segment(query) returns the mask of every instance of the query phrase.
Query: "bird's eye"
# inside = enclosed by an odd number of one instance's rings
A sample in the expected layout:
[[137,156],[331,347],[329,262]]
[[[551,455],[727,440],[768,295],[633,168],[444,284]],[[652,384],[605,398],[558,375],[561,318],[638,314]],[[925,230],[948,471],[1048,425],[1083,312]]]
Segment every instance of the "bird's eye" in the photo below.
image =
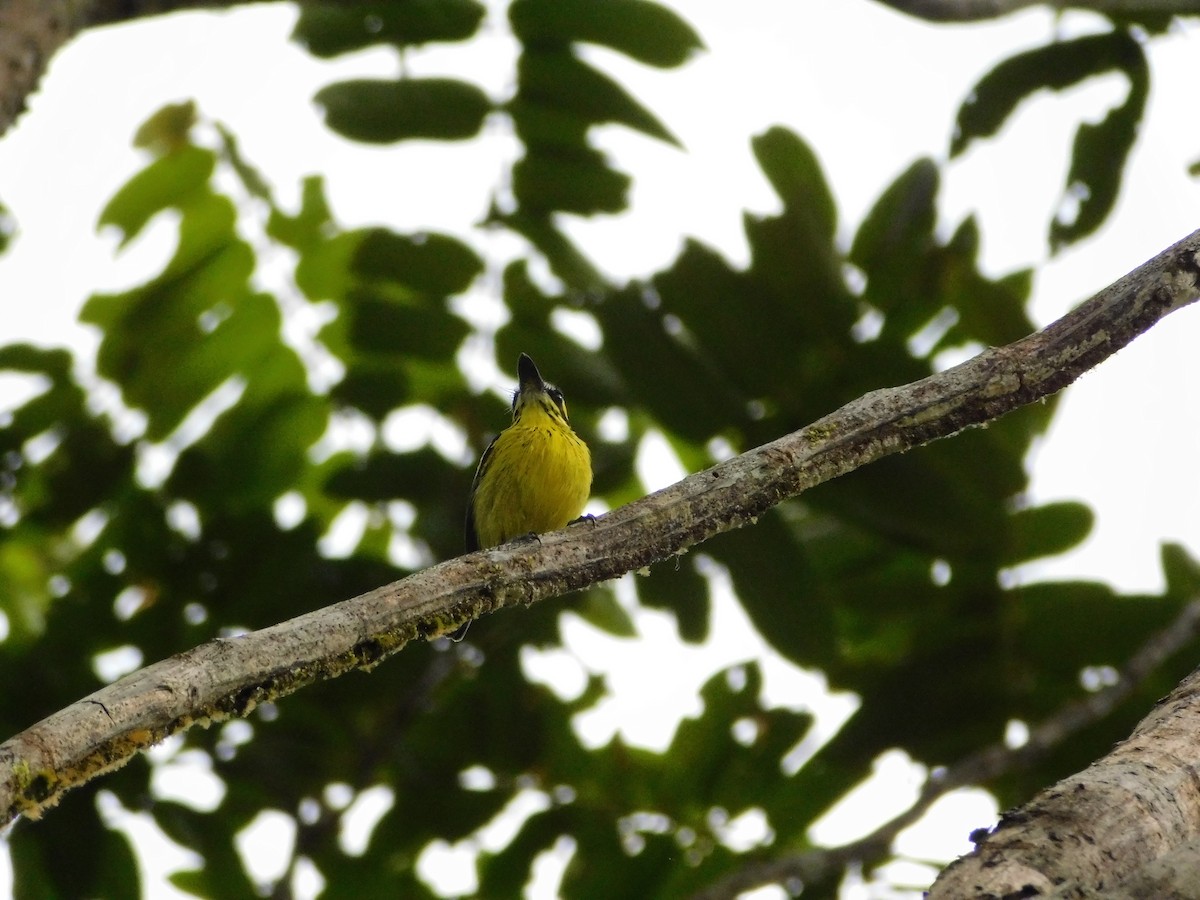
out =
[[550,397],[565,419],[567,417],[567,413],[565,401],[562,391],[556,388],[550,388],[547,392]]

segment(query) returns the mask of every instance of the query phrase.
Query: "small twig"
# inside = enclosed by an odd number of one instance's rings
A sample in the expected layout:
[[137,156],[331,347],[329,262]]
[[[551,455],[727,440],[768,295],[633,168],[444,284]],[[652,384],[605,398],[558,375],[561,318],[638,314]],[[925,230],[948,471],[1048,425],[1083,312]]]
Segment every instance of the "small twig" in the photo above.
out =
[[1029,766],[1076,733],[1104,718],[1125,700],[1169,658],[1200,636],[1200,598],[1187,603],[1172,622],[1146,640],[1121,668],[1115,683],[1083,698],[1069,702],[1031,729],[1028,741],[1016,749],[999,742],[967,756],[952,766],[932,772],[913,805],[863,838],[840,847],[816,850],[747,865],[694,895],[692,900],[729,900],[745,890],[794,879],[803,882],[821,880],[853,861],[873,861],[888,853],[896,836],[923,816],[937,799],[960,787],[984,783]]

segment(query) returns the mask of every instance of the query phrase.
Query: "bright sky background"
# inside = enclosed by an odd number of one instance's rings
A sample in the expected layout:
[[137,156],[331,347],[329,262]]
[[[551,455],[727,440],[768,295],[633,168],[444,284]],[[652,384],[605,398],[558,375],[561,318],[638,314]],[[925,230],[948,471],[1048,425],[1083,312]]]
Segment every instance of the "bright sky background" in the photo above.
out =
[[[414,144],[376,149],[343,141],[324,128],[310,97],[334,78],[395,73],[395,55],[379,49],[331,63],[317,61],[286,39],[296,15],[292,6],[278,3],[222,13],[196,13],[90,32],[53,59],[49,75],[17,127],[0,139],[0,197],[16,218],[21,233],[0,263],[1,342],[24,340],[92,348],[96,339],[73,322],[88,292],[136,284],[157,267],[174,242],[173,226],[164,220],[114,259],[115,241],[93,231],[101,204],[145,161],[129,144],[136,126],[163,103],[195,98],[202,115],[228,124],[247,158],[271,180],[282,204],[294,207],[303,175],[324,174],[336,217],[347,226],[382,222],[397,228],[457,231],[476,219],[517,144],[499,128],[466,145]],[[631,213],[616,219],[572,223],[571,231],[603,269],[616,277],[644,275],[669,263],[686,233],[714,245],[737,263],[745,260],[742,211],[771,212],[778,204],[753,160],[748,139],[774,124],[788,124],[815,147],[838,199],[845,241],[881,190],[920,154],[944,159],[956,109],[971,85],[999,59],[1062,34],[1097,30],[1099,19],[1080,13],[1057,20],[1039,9],[986,25],[934,27],[903,17],[871,0],[692,1],[681,4],[709,48],[682,70],[659,72],[599,50],[590,54],[681,137],[686,153],[618,128],[598,128],[593,139],[635,177]],[[1151,106],[1113,219],[1099,236],[1047,264],[1044,237],[1064,181],[1073,130],[1081,117],[1098,119],[1126,89],[1120,77],[1025,105],[998,138],[984,143],[949,168],[940,205],[947,234],[970,211],[981,219],[985,265],[993,275],[1040,263],[1033,310],[1043,324],[1200,225],[1200,182],[1185,171],[1200,155],[1200,119],[1193,115],[1200,32],[1195,28],[1153,41]],[[1098,577],[1129,591],[1159,589],[1158,545],[1166,537],[1200,553],[1200,499],[1191,467],[1200,454],[1199,393],[1191,360],[1200,339],[1200,314],[1191,308],[1173,316],[1068,391],[1053,430],[1033,460],[1034,500],[1082,498],[1099,513],[1096,534],[1082,549],[1039,567],[1037,577]],[[745,656],[679,647],[680,679],[653,692],[663,641],[674,641],[669,616],[648,613],[638,618],[655,651],[621,650],[626,664],[614,669],[604,640],[578,639],[575,656],[530,661],[531,669],[568,682],[580,664],[610,670],[613,689],[635,684],[642,709],[601,709],[584,728],[601,741],[621,722],[630,739],[661,744],[665,709],[695,709],[694,688],[713,671]],[[502,31],[492,30],[486,42],[413,53],[407,63],[413,74],[446,72],[475,80],[499,96],[509,83],[514,46]],[[941,807],[951,824],[934,841],[905,851],[935,857],[965,850],[964,834],[995,813],[985,800],[967,795]],[[875,812],[915,791],[921,775],[905,759],[879,761],[889,791],[869,796]],[[769,691],[812,691],[812,680],[768,655]],[[735,603],[718,603],[722,634],[746,632],[744,646],[757,642]],[[821,833],[827,841],[844,841],[864,829],[859,805]],[[821,699],[829,728],[847,713],[846,700]],[[473,233],[474,244],[499,255],[512,250]],[[660,468],[646,480],[669,480],[672,470]],[[8,891],[0,853],[0,896]]]

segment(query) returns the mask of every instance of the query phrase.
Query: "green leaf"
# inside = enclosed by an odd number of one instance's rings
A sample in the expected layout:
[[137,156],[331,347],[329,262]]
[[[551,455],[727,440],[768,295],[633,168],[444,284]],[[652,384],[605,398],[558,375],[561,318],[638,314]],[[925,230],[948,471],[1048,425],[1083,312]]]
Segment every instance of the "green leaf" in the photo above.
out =
[[[498,216],[494,221],[502,223],[527,239],[546,259],[555,275],[571,288],[580,291],[604,291],[610,287],[609,281],[565,234],[556,224],[549,210],[544,209],[531,213],[520,209],[504,216]],[[539,186],[535,183],[527,186],[527,190],[536,190]]]
[[[109,492],[126,483],[132,468],[133,447],[114,442],[107,422],[89,410],[86,392],[71,377],[72,360],[69,352],[15,344],[0,348],[0,372],[11,373],[3,380],[23,382],[35,391],[20,405],[0,415],[0,498],[9,511],[18,513],[20,519],[0,524],[0,583],[8,586],[0,595],[0,607],[7,606],[15,638],[29,637],[41,631],[42,617],[51,599],[50,581],[77,552],[75,539],[60,541],[59,532],[76,524],[81,516],[106,499]],[[28,452],[31,438],[52,443],[52,449],[39,459]]]
[[[96,361],[99,372],[120,386],[128,403],[149,414],[148,435],[152,440],[167,436],[201,400],[225,381],[230,370],[244,365],[256,341],[278,341],[278,312],[273,303],[255,303],[246,288],[255,262],[252,250],[235,234],[235,209],[226,197],[208,194],[197,199],[184,210],[178,248],[162,274],[146,285],[118,295],[95,295],[86,302],[79,318],[105,331]],[[249,314],[256,328],[230,331],[229,320]]]
[[[228,164],[236,174],[242,185],[251,196],[263,201],[275,212],[270,185],[266,179],[241,151],[238,139],[225,125],[216,122],[216,128],[221,140],[221,151],[222,161]],[[313,180],[311,175],[308,180]]]
[[589,42],[609,47],[646,64],[667,68],[681,65],[696,51],[703,47],[700,37],[690,25],[671,10],[647,0],[605,0],[601,4],[590,0],[515,0],[509,8],[509,17],[515,34],[526,46],[539,45],[561,46],[578,41]]
[[14,218],[6,206],[0,201],[0,254],[4,253],[16,231],[16,223]]
[[254,255],[248,244],[242,241],[235,228],[237,213],[236,207],[228,197],[210,193],[198,194],[181,209],[184,214],[180,224],[178,244],[175,253],[155,283],[164,284],[175,282],[174,289],[178,290],[183,282],[190,282],[187,289],[197,294],[197,302],[210,306],[228,290],[228,284],[234,280],[247,280],[254,267]]
[[649,576],[637,582],[639,600],[647,607],[668,610],[676,616],[681,639],[692,643],[701,643],[709,637],[710,607],[708,583],[696,570],[693,557],[676,557],[674,561],[669,560],[654,567]]
[[326,124],[333,130],[350,139],[371,143],[390,143],[410,139],[459,140],[474,137],[480,130],[486,117],[493,107],[491,101],[479,87],[456,79],[427,78],[390,81],[367,79],[339,82],[324,87],[315,97],[316,103],[324,108]]
[[822,666],[836,654],[839,648],[831,636],[835,634],[832,609],[818,575],[803,549],[793,538],[777,509],[765,515],[751,528],[744,528],[722,534],[705,544],[705,550],[729,569],[739,601],[764,639],[786,657],[804,667]]
[[939,183],[938,168],[932,160],[923,159],[916,162],[890,185],[876,202],[860,226],[850,250],[849,259],[867,275],[869,301],[886,315],[902,304],[922,303],[923,297],[907,289],[921,273],[922,262],[934,245],[934,230],[937,218],[936,199]]
[[359,291],[347,312],[350,319],[347,335],[351,347],[369,353],[400,354],[425,357],[435,360],[450,359],[469,331],[467,324],[459,319],[447,316],[440,304],[397,303],[368,295],[364,296]]
[[70,374],[74,358],[69,351],[59,348],[45,348],[25,343],[0,345],[0,370],[9,370],[37,374],[45,374],[56,381]]
[[1149,69],[1141,44],[1130,32],[1121,29],[1048,45],[1010,58],[997,65],[978,84],[960,108],[950,155],[960,154],[975,139],[994,135],[1023,100],[1042,89],[1061,90],[1113,70],[1126,74],[1130,85],[1127,98],[1098,123],[1081,123],[1076,133],[1062,209],[1050,228],[1050,244],[1054,252],[1094,232],[1114,208],[1121,177],[1141,120],[1149,90]]
[[580,603],[573,605],[573,611],[590,624],[610,635],[621,638],[634,638],[638,633],[631,618],[620,604],[611,590],[601,587],[588,590]]
[[293,37],[314,55],[327,58],[382,43],[389,43],[402,47],[441,41],[461,41],[474,35],[487,10],[475,0],[406,0],[401,2],[302,3]]
[[[684,432],[694,439],[706,439],[726,427],[739,427],[747,417],[746,404],[752,398],[762,398],[799,380],[793,367],[800,355],[795,352],[806,336],[797,318],[802,306],[794,297],[782,298],[732,268],[726,260],[711,249],[690,239],[671,268],[655,276],[654,287],[664,312],[677,318],[696,340],[696,358],[690,365],[711,371],[709,402],[718,401],[727,411],[723,422],[720,415],[703,417],[714,431],[704,435]],[[794,247],[794,254],[805,252]]]
[[402,235],[382,229],[372,229],[365,232],[351,262],[351,270],[359,277],[368,280],[387,280],[430,295],[448,296],[464,292],[483,270],[483,261],[472,249],[460,240],[443,234],[429,233],[413,236]]
[[[375,452],[363,458],[355,458],[330,471],[322,487],[333,496],[342,499],[358,499],[373,503],[402,497],[418,506],[437,502],[445,503],[447,496],[453,496],[452,482],[458,480],[459,472],[434,450],[427,446],[409,453]],[[449,504],[455,507],[455,523],[461,525],[458,504]]]
[[1161,562],[1167,587],[1167,595],[1178,600],[1191,601],[1200,596],[1200,563],[1190,554],[1186,548],[1178,544],[1167,542],[1161,547]]
[[182,205],[205,192],[216,163],[216,156],[213,152],[189,145],[155,161],[129,180],[104,207],[97,222],[99,226],[113,225],[122,232],[121,246],[125,245],[136,236],[153,216],[166,209]]
[[151,151],[156,155],[162,156],[186,146],[190,140],[190,130],[197,122],[196,105],[192,99],[178,104],[168,104],[156,112],[139,127],[134,136],[134,146]]
[[308,176],[302,182],[300,210],[294,216],[290,216],[273,207],[267,225],[267,233],[271,238],[297,250],[308,250],[324,242],[327,233],[334,225],[332,214],[325,196],[323,179],[319,176]]
[[[1080,669],[1088,665],[1122,665],[1153,631],[1163,627],[1176,613],[1178,605],[1162,602],[1161,598],[1117,595],[1108,585],[1089,582],[1049,582],[1024,586],[1009,593],[1010,600],[1019,611],[1020,633],[1015,635],[1027,664],[1036,659],[1037,671],[1042,678],[1058,678],[1065,687],[1074,690]],[[1046,684],[1033,699],[1048,711],[1054,707],[1054,697],[1045,695]],[[1082,623],[1086,623],[1087,641],[1079,640]]]
[[1085,540],[1092,528],[1094,517],[1092,510],[1084,504],[1073,502],[1058,502],[1015,512],[1011,518],[1010,542],[1006,552],[1000,559],[1001,565],[1014,565],[1042,557],[1063,553]]
[[812,222],[815,233],[832,241],[836,234],[837,212],[834,199],[816,155],[806,142],[793,132],[783,127],[774,127],[753,139],[752,144],[758,162],[774,189],[787,207],[804,209]]
[[1149,67],[1140,44],[1130,38],[1116,41],[1120,68],[1130,79],[1129,93],[1124,103],[1114,108],[1098,123],[1081,122],[1075,137],[1071,165],[1067,177],[1066,202],[1076,206],[1071,215],[1061,212],[1051,224],[1050,241],[1052,250],[1056,251],[1095,232],[1114,209],[1126,164],[1139,130],[1149,91]]
[[319,231],[312,235],[313,243],[305,248],[296,267],[296,284],[307,298],[313,301],[329,300],[342,301],[355,282],[351,269],[362,242],[371,233],[360,231],[339,233],[327,238],[320,235]]
[[936,284],[941,287],[940,298],[959,318],[930,349],[930,355],[942,349],[974,342],[992,346],[1000,346],[1016,340],[1036,330],[1025,309],[1032,289],[1033,270],[1022,270],[992,281],[980,273],[978,260],[979,242],[978,226],[974,217],[967,217],[945,247],[934,255],[939,269]]
[[[35,533],[25,538],[8,532],[0,543],[0,582],[6,587],[0,597],[0,612],[4,612],[9,629],[5,640],[21,643],[37,638],[44,632],[46,615],[53,602],[47,583],[56,570],[55,561],[47,554],[43,535]],[[10,473],[2,472],[6,476],[12,478]]]
[[356,357],[349,363],[345,376],[332,389],[330,397],[338,403],[356,408],[378,421],[382,419],[393,410],[413,400],[413,393],[403,366],[392,360],[381,360]]
[[489,897],[516,897],[525,895],[522,890],[529,882],[537,856],[552,849],[557,838],[567,831],[562,815],[555,809],[528,819],[513,840],[499,852],[483,852],[479,862],[480,888],[478,896]]
[[[40,822],[22,822],[13,830],[9,843],[14,873],[14,900],[51,900],[101,896],[115,900],[137,900],[141,893],[137,861],[125,835],[102,826],[94,806],[94,789],[81,796],[73,797]],[[70,847],[70,864],[63,864],[63,847]]]
[[1115,31],[1066,41],[1060,41],[1019,54],[1002,61],[978,82],[960,107],[951,148],[951,156],[961,154],[973,140],[993,136],[1022,102],[1039,90],[1062,90],[1114,68],[1128,71],[1132,61],[1143,56],[1137,43],[1125,31]]
[[204,506],[243,512],[266,508],[299,481],[306,463],[306,453],[326,429],[328,421],[325,403],[307,394],[280,394],[261,398],[246,397],[220,417],[204,437],[181,453],[168,481],[168,487],[175,495],[199,501]]
[[233,843],[231,831],[235,824],[228,815],[222,815],[222,808],[213,814],[205,814],[173,801],[158,800],[149,808],[156,822],[172,840],[198,854],[204,863],[200,868],[172,873],[168,878],[173,885],[198,897],[228,897],[253,895],[256,891],[245,871]]
[[570,110],[527,101],[519,91],[505,106],[512,120],[514,131],[521,142],[528,146],[559,149],[569,152],[588,146],[587,130],[593,123]]
[[598,151],[587,149],[573,153],[557,153],[531,148],[513,168],[513,190],[522,208],[535,213],[558,211],[588,215],[619,212],[627,207],[627,194],[631,181],[630,177],[609,167],[606,158]]
[[1022,461],[1024,446],[1002,438],[994,428],[963,433],[953,442],[937,442],[907,454],[889,456],[818,489],[809,499],[838,517],[932,557],[945,557],[957,562],[974,561],[997,566],[1010,522],[1006,503],[1027,484]]
[[[575,117],[582,123],[619,123],[676,146],[680,143],[653,114],[629,95],[627,91],[610,78],[579,59],[568,50],[527,49],[521,56],[518,65],[518,96],[525,135],[529,135],[531,118],[536,120],[539,108],[546,108],[545,115],[553,121],[555,117]],[[549,130],[547,126],[541,125],[542,134]]]
[[652,292],[636,284],[609,296],[595,311],[606,336],[606,353],[626,381],[630,401],[640,405],[656,418],[657,423],[690,440],[704,442],[741,417],[742,409],[737,397],[723,381],[720,374],[695,348],[667,330],[661,310],[657,309]]

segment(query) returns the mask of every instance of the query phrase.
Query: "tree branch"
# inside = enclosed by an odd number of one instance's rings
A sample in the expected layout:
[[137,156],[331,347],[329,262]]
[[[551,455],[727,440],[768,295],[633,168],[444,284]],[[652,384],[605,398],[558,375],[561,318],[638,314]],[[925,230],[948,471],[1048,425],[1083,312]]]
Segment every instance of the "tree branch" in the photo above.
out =
[[1131,16],[1155,14],[1182,15],[1200,15],[1200,0],[877,0],[883,4],[914,17],[934,22],[970,22],[999,18],[1033,6],[1043,6],[1055,9],[1076,9],[1092,11],[1107,15],[1126,15]]
[[[927,894],[929,900],[962,900],[1014,896],[1047,896],[1069,898],[1195,896],[1196,880],[1184,881],[1191,888],[1180,893],[1160,889],[1200,867],[1200,743],[1195,739],[1200,730],[1200,673],[1197,669],[1141,721],[1129,738],[1087,769],[1042,792],[1024,807],[1005,813],[996,829],[977,841],[977,849],[945,869]],[[1192,602],[1156,645],[1148,644],[1131,661],[1131,667],[1148,665],[1194,638],[1200,618],[1200,603]],[[1121,681],[1110,690],[1122,690]]]
[[1048,896],[1046,900],[1145,900],[1150,897],[1159,900],[1188,900],[1195,897],[1200,880],[1200,838],[1182,844],[1170,852],[1147,862],[1118,883],[1106,881],[1100,889],[1087,888],[1076,884],[1064,886]]
[[[796,880],[809,883],[827,878],[852,862],[873,863],[888,853],[898,833],[918,821],[936,800],[955,789],[985,782],[1027,767],[1078,732],[1106,717],[1169,658],[1200,636],[1200,599],[1194,599],[1182,608],[1174,620],[1150,638],[1130,657],[1111,686],[1066,704],[1031,729],[1028,741],[1017,749],[999,742],[969,755],[950,767],[932,772],[912,806],[859,840],[834,848],[815,849],[807,852],[750,864],[693,895],[692,900],[731,900],[742,892],[766,885]],[[1128,896],[1170,896],[1151,891]],[[1002,896],[1005,891],[993,889],[995,896]],[[1072,899],[1085,895],[1071,893]]]
[[508,545],[447,561],[361,596],[240,637],[218,639],[135,672],[51,716],[0,746],[0,826],[20,815],[35,816],[58,801],[63,792],[127,761],[134,753],[192,725],[246,714],[257,704],[357,668],[368,669],[416,638],[438,636],[483,613],[541,601],[666,560],[717,534],[749,523],[783,500],[875,460],[989,421],[1054,393],[1134,339],[1167,314],[1196,300],[1200,289],[1200,234],[1198,230],[1043,330],[1005,347],[989,349],[959,366],[905,386],[874,391],[801,430],[743,454],[597,519],[593,525],[563,529],[532,543]]
[[25,109],[28,96],[36,89],[53,54],[85,28],[128,21],[177,10],[207,8],[224,8],[260,0],[81,0],[0,0],[0,136],[6,132]]

